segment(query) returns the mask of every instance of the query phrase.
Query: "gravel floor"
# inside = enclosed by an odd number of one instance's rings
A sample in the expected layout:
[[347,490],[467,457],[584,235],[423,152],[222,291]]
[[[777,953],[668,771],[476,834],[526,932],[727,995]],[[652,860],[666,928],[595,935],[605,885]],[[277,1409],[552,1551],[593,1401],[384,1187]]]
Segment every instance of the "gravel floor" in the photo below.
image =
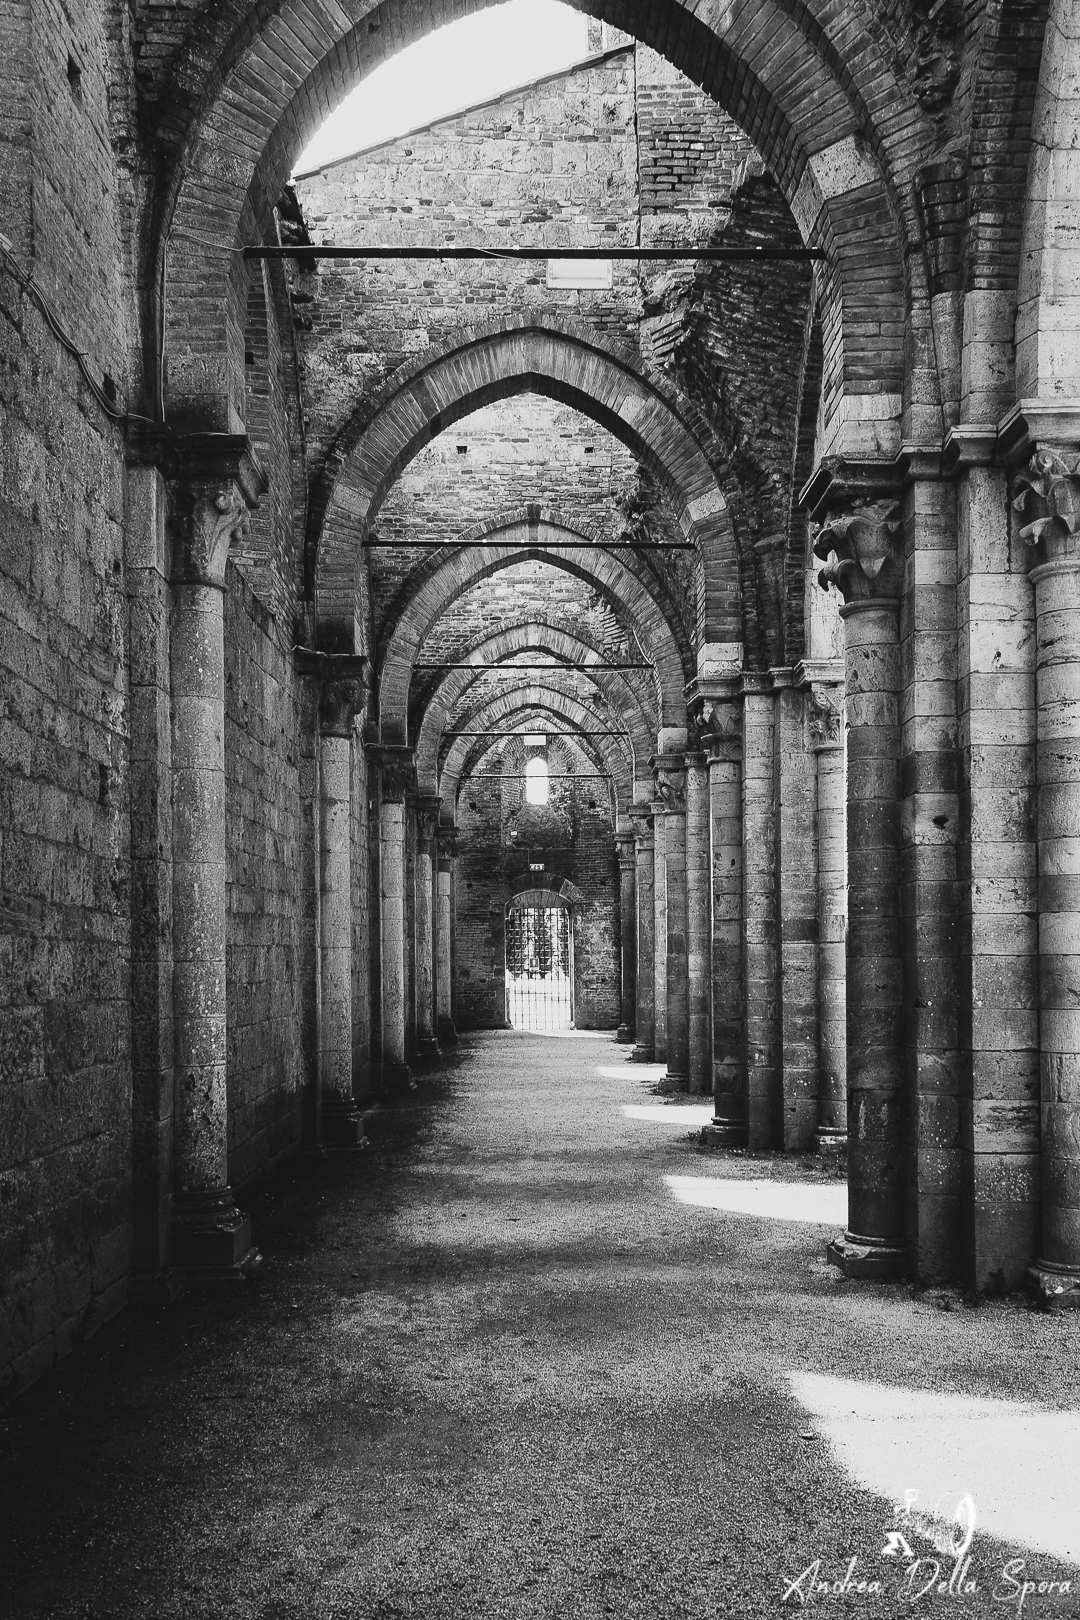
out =
[[[405,1104],[376,1116],[370,1153],[301,1169],[253,1202],[264,1267],[252,1286],[225,1297],[185,1297],[162,1316],[118,1318],[0,1418],[0,1609],[5,1615],[228,1620],[334,1616],[431,1620],[774,1615],[807,1604],[822,1613],[890,1617],[909,1612],[903,1559],[881,1557],[897,1511],[851,1478],[827,1428],[793,1397],[791,1378],[810,1373],[876,1385],[1036,1404],[1074,1422],[1080,1323],[1038,1316],[1016,1299],[969,1306],[957,1295],[848,1283],[823,1263],[827,1226],[708,1207],[730,1181],[775,1181],[778,1201],[808,1185],[828,1200],[829,1174],[812,1160],[698,1151],[679,1108],[650,1093],[659,1071],[631,1065],[609,1037],[475,1036]],[[1060,1591],[1019,1600],[1000,1576],[1006,1559],[1026,1557],[1025,1576],[1080,1582],[1080,1570],[977,1532],[964,1591],[927,1592],[915,1613],[1078,1615],[1080,1602]],[[839,1579],[855,1558],[854,1580],[880,1581],[881,1592],[785,1590],[819,1558],[819,1580]],[[1074,1449],[1061,1460],[1065,1488],[1080,1498]]]

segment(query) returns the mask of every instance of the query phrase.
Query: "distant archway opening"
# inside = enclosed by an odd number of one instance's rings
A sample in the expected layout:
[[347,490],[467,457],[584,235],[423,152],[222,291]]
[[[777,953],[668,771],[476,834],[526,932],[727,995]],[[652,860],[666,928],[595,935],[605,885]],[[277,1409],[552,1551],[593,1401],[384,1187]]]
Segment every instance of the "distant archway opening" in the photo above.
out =
[[529,889],[515,896],[506,907],[506,1000],[507,1020],[516,1030],[553,1031],[573,1027],[573,912],[565,901],[548,889]]

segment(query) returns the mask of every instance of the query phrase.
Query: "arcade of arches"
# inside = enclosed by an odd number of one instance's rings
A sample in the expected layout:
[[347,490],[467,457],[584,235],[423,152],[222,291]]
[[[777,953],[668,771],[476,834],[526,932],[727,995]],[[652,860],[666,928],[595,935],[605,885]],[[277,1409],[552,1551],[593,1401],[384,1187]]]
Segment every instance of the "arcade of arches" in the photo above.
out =
[[[293,1153],[361,1148],[367,1114],[468,1029],[501,1027],[508,1017],[507,908],[557,915],[571,929],[573,1018],[666,1069],[666,1088],[713,1098],[703,1145],[846,1154],[850,1218],[828,1251],[843,1272],[1080,1303],[1080,106],[1080,20],[1071,1],[732,0],[722,8],[602,0],[580,64],[305,174],[298,155],[331,108],[379,62],[469,7],[411,0],[36,0],[0,8],[8,83],[0,127],[0,1245],[6,1299],[0,1371],[20,1388],[126,1300],[242,1277],[255,1259],[246,1197]],[[483,247],[486,259],[374,260],[328,253],[355,245]],[[777,249],[779,257],[636,259],[603,253],[649,247]],[[548,260],[497,257],[505,245],[550,251]]]

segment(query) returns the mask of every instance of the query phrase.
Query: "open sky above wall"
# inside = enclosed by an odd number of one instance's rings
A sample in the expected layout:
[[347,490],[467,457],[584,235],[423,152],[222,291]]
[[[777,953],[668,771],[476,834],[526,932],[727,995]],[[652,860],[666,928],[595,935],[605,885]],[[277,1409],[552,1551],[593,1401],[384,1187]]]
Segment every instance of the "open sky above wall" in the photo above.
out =
[[299,174],[478,102],[490,99],[517,85],[568,66],[588,54],[588,17],[555,0],[510,0],[450,24],[417,42],[377,69],[345,99],[315,135],[295,165]]

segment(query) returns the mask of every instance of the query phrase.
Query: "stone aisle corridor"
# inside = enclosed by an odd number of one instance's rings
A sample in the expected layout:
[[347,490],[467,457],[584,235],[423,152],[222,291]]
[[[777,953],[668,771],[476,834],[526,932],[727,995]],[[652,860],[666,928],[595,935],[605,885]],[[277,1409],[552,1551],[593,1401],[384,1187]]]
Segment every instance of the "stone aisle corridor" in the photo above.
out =
[[[630,1065],[609,1037],[504,1034],[468,1038],[451,1069],[373,1121],[373,1151],[301,1171],[254,1202],[264,1271],[243,1295],[186,1297],[164,1315],[116,1320],[3,1416],[2,1610],[5,1615],[230,1620],[355,1616],[364,1618],[754,1616],[783,1612],[783,1589],[817,1557],[831,1582],[857,1557],[855,1579],[882,1581],[882,1592],[810,1596],[818,1612],[895,1617],[903,1569],[880,1556],[897,1515],[859,1469],[888,1469],[892,1433],[904,1431],[897,1478],[935,1467],[935,1443],[979,1499],[968,1595],[927,1595],[918,1613],[1010,1614],[992,1592],[1006,1558],[1022,1555],[1044,1578],[1069,1576],[1052,1552],[1069,1552],[1077,1417],[1032,1411],[1067,1407],[1079,1324],[1032,1314],[1017,1299],[967,1308],[958,1297],[846,1282],[822,1261],[840,1184],[808,1161],[698,1152],[687,1132],[703,1111],[652,1094],[658,1070]],[[1045,1551],[1018,1550],[1009,1516],[1034,1508]],[[1076,1600],[1055,1594],[1026,1602],[1023,1615],[1077,1613]],[[897,1423],[873,1407],[879,1385],[937,1395],[899,1397]],[[839,1398],[845,1423],[827,1415]]]

